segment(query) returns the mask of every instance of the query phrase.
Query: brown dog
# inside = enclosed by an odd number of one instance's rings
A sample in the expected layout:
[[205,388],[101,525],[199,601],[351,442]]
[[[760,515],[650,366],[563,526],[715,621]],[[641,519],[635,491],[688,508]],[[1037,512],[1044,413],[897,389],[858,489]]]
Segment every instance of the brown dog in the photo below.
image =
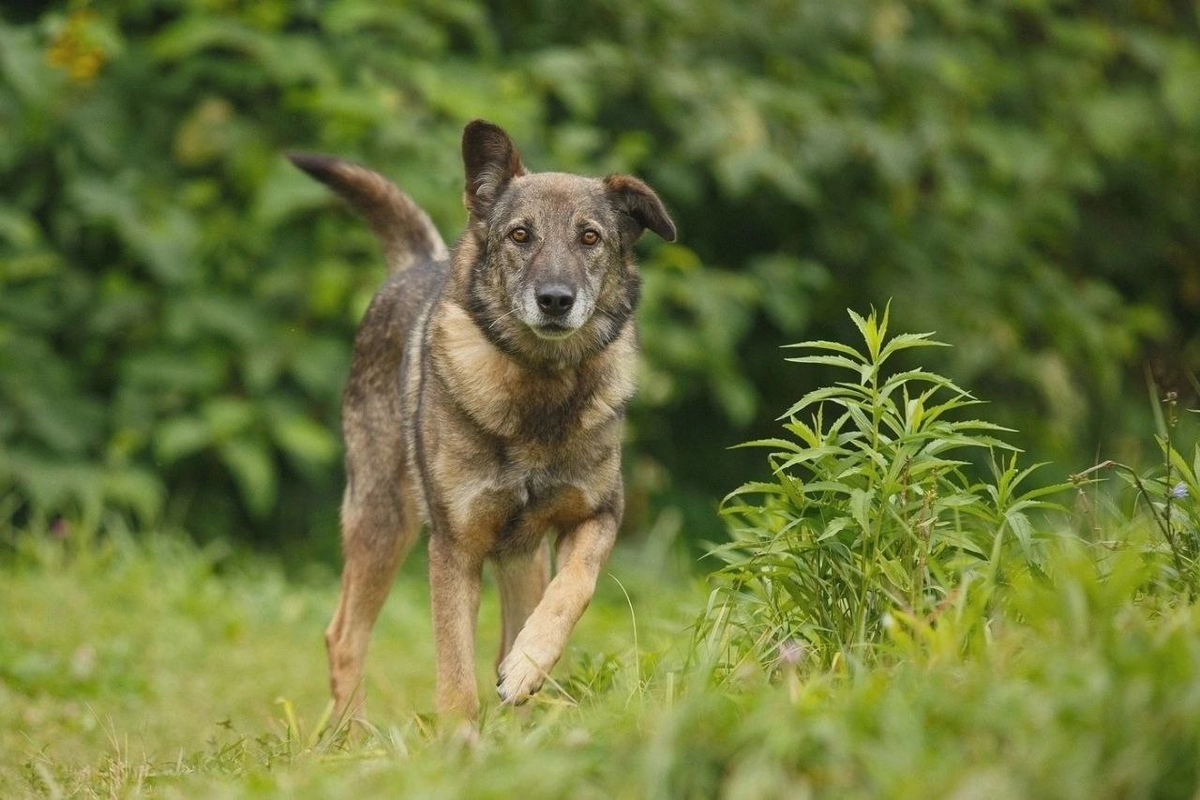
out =
[[[290,154],[293,163],[334,189],[364,216],[384,244],[390,275],[374,299],[358,332],[343,407],[347,481],[341,516],[345,564],[338,607],[326,634],[333,695],[339,710],[356,707],[368,639],[395,572],[425,520],[432,528],[429,547],[439,712],[477,717],[479,703],[474,672],[475,630],[483,563],[493,560],[501,597],[503,629],[496,683],[503,702],[519,703],[537,690],[563,652],[568,635],[590,601],[600,569],[611,551],[623,510],[620,450],[625,405],[634,390],[638,338],[633,314],[640,294],[633,247],[645,228],[674,241],[675,227],[655,193],[637,178],[619,175],[596,179],[560,173],[529,174],[505,131],[479,120],[466,126],[462,141],[468,226],[451,253],[426,215],[391,182],[364,167],[322,155]],[[550,530],[557,532],[557,574],[551,579]]]

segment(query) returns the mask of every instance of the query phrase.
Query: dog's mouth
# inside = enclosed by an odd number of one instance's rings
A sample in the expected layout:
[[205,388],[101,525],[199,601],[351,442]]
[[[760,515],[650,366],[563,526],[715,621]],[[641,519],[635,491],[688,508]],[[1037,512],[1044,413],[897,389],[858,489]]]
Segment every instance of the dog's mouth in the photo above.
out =
[[541,324],[531,325],[530,328],[537,337],[544,340],[556,341],[565,339],[571,336],[578,329],[559,323],[550,322]]

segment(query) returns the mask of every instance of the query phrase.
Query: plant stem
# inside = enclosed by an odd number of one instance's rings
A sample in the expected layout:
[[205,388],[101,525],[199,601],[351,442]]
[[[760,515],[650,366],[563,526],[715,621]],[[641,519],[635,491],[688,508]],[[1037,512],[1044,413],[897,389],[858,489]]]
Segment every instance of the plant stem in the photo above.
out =
[[1160,519],[1158,510],[1154,506],[1152,498],[1136,471],[1124,464],[1114,463],[1115,468],[1122,469],[1129,473],[1137,488],[1139,493],[1145,500],[1153,519],[1166,539],[1171,550],[1177,571],[1187,586],[1189,600],[1195,601],[1195,592],[1190,572],[1184,566],[1182,557],[1172,532],[1169,520]]

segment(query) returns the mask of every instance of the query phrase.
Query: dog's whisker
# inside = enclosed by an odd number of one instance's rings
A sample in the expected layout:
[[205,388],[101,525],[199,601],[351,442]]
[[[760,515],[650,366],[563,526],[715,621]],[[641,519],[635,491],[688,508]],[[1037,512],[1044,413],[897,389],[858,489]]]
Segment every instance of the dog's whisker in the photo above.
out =
[[488,331],[494,329],[496,325],[509,316],[515,313],[516,309],[513,309],[497,318],[490,323],[488,327]]

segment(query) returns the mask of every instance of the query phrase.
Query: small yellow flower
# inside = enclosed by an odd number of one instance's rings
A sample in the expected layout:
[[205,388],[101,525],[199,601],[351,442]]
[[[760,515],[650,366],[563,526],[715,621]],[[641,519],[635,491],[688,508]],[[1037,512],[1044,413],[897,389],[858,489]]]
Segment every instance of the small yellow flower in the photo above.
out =
[[106,61],[106,54],[93,33],[97,14],[89,9],[81,9],[71,13],[53,38],[46,52],[47,61],[50,65],[64,69],[73,80],[79,83],[88,83],[94,79]]

